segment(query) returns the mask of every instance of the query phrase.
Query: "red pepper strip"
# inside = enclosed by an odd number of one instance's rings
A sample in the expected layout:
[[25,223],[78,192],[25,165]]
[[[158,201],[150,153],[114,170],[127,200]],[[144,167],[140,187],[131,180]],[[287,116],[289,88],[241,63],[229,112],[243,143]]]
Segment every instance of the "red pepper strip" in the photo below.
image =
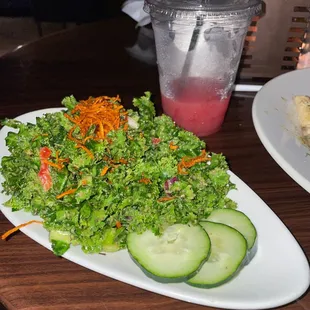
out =
[[38,174],[38,176],[40,180],[44,190],[47,191],[52,187],[52,180],[49,169],[49,165],[46,162],[46,160],[50,157],[52,152],[51,151],[48,147],[42,147],[40,150],[40,155],[41,165],[40,170]]

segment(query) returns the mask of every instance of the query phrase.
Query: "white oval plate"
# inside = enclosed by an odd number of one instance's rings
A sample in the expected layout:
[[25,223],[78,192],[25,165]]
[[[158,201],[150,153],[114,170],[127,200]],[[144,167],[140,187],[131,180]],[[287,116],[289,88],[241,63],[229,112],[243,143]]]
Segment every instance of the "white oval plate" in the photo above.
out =
[[[257,229],[258,235],[258,247],[257,252],[250,264],[244,267],[238,276],[227,284],[211,289],[194,288],[184,283],[172,284],[161,284],[147,277],[130,258],[126,250],[106,255],[88,255],[82,252],[80,247],[71,247],[69,251],[65,253],[64,258],[97,272],[120,281],[157,293],[192,303],[228,309],[268,309],[286,304],[300,297],[308,288],[310,279],[309,266],[306,258],[302,250],[292,235],[280,220],[266,204],[244,183],[230,171],[231,179],[237,186],[238,190],[231,191],[229,196],[238,203],[239,210],[243,211],[250,217]],[[51,251],[47,231],[37,223],[21,229],[25,234]],[[30,220],[39,218],[23,211],[13,212],[8,208],[1,206],[1,211],[15,226]],[[35,117],[41,116],[45,113],[58,111],[60,109],[46,109],[24,114],[16,119],[25,122],[35,122]],[[0,158],[9,154],[4,140],[10,128],[4,127],[0,132]],[[0,194],[0,205],[9,198],[4,195]],[[4,181],[1,176],[0,182]]]
[[266,149],[281,168],[293,179],[308,192],[310,192],[310,148],[301,143],[301,138],[300,128],[296,118],[296,113],[292,98],[297,95],[306,95],[310,96],[310,69],[303,69],[290,72],[279,76],[265,84],[259,92],[255,95],[252,111],[253,120],[256,131],[261,141]]

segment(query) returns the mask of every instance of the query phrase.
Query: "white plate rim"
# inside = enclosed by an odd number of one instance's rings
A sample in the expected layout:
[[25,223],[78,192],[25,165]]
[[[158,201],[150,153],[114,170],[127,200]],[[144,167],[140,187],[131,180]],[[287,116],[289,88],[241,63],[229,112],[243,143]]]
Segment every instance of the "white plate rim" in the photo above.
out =
[[[253,301],[253,303],[224,302],[208,300],[204,303],[199,302],[186,296],[180,296],[177,292],[173,294],[165,292],[165,290],[152,288],[139,285],[130,280],[125,281],[123,278],[119,278],[109,272],[103,273],[99,270],[85,266],[75,257],[70,252],[65,254],[64,257],[75,263],[115,279],[146,290],[163,295],[185,301],[202,305],[228,309],[268,309],[286,304],[294,300],[303,295],[308,288],[310,283],[310,274],[308,261],[303,251],[293,236],[283,223],[265,203],[241,180],[233,173],[229,171],[232,179],[239,187],[248,190],[251,195],[261,204],[261,207],[270,212],[283,227],[290,237],[292,242],[294,240],[297,250],[296,255],[303,257],[303,267],[305,271],[304,285],[300,290],[285,296],[280,300],[276,300],[261,302],[257,302]],[[51,250],[50,245],[41,241],[39,237],[35,238],[32,231],[33,229],[31,226],[22,228],[21,231],[36,242]],[[15,225],[22,224],[14,218],[14,213],[1,205],[0,207],[2,212],[7,218],[12,223]],[[39,114],[56,112],[61,110],[61,108],[52,108],[48,109],[44,109],[30,112],[17,117],[20,118],[30,116],[36,113],[41,113]],[[0,130],[0,135],[3,130]],[[25,214],[27,213],[19,210]],[[38,218],[37,216],[32,218]]]
[[309,71],[309,77],[310,75],[310,69],[306,68],[285,73],[274,78],[265,84],[261,89],[256,95],[253,102],[252,111],[252,117],[255,129],[259,138],[267,151],[280,167],[294,180],[302,187],[308,192],[310,193],[310,180],[308,180],[303,176],[286,161],[273,145],[264,133],[263,126],[260,121],[257,115],[258,115],[257,111],[259,108],[259,102],[261,94],[265,92],[267,88],[271,87],[275,84],[289,76],[302,74],[299,72]]

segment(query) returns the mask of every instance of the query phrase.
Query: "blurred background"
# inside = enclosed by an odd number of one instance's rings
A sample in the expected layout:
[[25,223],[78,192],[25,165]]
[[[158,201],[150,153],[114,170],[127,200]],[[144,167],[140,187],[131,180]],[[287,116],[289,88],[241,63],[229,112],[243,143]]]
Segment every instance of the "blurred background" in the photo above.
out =
[[112,18],[121,14],[121,6],[124,0],[0,0],[0,56],[22,44],[32,41],[60,30],[75,27],[82,24],[109,18]]

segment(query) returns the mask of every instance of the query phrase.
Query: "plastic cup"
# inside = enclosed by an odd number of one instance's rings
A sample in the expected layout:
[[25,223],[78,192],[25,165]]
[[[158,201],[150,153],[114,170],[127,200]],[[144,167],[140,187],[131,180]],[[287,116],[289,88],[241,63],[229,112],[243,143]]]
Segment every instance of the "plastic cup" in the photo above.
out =
[[243,46],[248,27],[254,15],[260,12],[261,6],[261,0],[211,0],[207,1],[171,0],[146,0],[144,10],[150,13],[155,37],[156,50],[162,103],[164,113],[170,116],[181,127],[194,133],[199,136],[205,136],[215,133],[221,128],[227,109],[240,60]]

